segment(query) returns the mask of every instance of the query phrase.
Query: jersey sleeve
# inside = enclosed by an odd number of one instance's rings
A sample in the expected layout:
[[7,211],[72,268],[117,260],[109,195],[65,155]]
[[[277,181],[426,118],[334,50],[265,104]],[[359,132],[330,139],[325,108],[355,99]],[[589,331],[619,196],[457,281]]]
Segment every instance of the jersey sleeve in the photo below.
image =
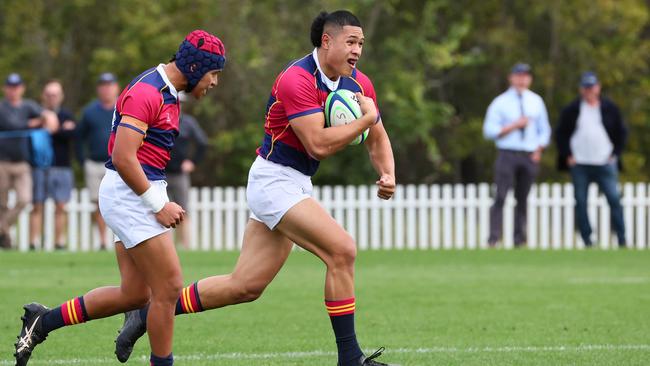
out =
[[289,121],[295,118],[315,113],[322,113],[321,105],[318,99],[318,95],[312,75],[303,70],[297,69],[291,69],[283,74],[277,84],[276,98],[283,106]]
[[154,87],[144,84],[139,83],[134,86],[124,97],[121,102],[120,116],[129,116],[146,123],[151,124],[156,120],[161,108],[163,102],[161,94]]

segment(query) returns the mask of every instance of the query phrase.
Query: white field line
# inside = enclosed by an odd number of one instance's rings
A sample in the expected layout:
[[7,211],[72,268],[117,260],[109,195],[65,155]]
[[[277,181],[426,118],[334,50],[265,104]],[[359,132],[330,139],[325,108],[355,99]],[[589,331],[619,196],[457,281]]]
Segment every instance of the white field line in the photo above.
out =
[[650,282],[650,277],[630,277],[608,278],[595,278],[592,277],[588,278],[573,278],[566,281],[570,284],[576,285],[597,284],[642,284]]
[[[568,345],[542,346],[504,346],[470,347],[466,348],[454,347],[408,348],[391,349],[386,351],[386,355],[398,353],[432,354],[439,353],[519,353],[528,352],[551,353],[583,353],[595,351],[650,351],[650,344],[601,344],[599,345],[580,345],[576,346]],[[248,359],[252,360],[269,359],[296,359],[316,357],[335,357],[337,352],[317,350],[315,351],[267,353],[216,353],[212,354],[202,353],[187,355],[180,355],[173,357],[179,361],[201,361],[234,359],[239,360]],[[37,355],[29,364],[47,365],[116,364],[115,358],[81,358],[38,360]],[[15,360],[0,360],[0,365],[14,365]],[[142,356],[136,359],[146,362],[146,358]],[[375,349],[367,349],[367,354],[372,353]]]

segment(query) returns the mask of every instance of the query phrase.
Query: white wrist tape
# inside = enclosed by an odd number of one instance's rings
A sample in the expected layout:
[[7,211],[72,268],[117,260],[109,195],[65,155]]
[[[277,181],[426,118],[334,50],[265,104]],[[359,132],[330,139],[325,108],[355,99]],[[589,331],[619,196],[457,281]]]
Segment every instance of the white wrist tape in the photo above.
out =
[[151,209],[155,214],[162,210],[166,203],[167,202],[164,196],[159,192],[158,188],[153,185],[151,185],[144,193],[139,196],[145,205]]

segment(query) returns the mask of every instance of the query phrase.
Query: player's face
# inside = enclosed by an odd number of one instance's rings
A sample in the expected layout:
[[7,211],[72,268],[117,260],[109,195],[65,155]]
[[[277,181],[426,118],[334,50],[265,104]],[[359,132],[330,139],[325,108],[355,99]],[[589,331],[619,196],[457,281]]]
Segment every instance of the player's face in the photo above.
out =
[[196,86],[191,93],[196,99],[200,99],[207,94],[207,91],[217,86],[218,84],[218,76],[221,71],[219,70],[214,70],[205,74]]
[[362,48],[365,41],[362,28],[354,26],[344,26],[337,32],[332,32],[335,34],[329,36],[327,42],[328,49],[326,61],[330,67],[339,75],[350,77],[362,53]]

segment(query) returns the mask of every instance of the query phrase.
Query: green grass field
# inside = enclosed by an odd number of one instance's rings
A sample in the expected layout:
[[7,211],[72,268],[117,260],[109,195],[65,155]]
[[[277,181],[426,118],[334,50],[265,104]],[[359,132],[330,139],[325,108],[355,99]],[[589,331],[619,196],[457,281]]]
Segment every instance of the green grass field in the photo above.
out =
[[[514,251],[399,251],[360,252],[357,268],[357,333],[364,349],[388,348],[381,360],[412,366],[436,365],[650,365],[650,252],[626,251],[570,251],[549,252],[518,250]],[[177,318],[174,351],[178,365],[336,365],[334,340],[322,299],[323,265],[308,253],[296,252],[262,298],[256,302]],[[22,304],[35,300],[52,307],[95,286],[117,283],[118,275],[113,253],[68,254],[64,253],[0,253],[0,365],[12,365],[13,343],[18,331]],[[29,365],[92,365],[119,364],[113,356],[113,340],[123,318],[119,316],[59,330],[51,334],[46,342],[37,348]],[[238,253],[185,253],[181,254],[186,283],[208,275],[229,272]],[[148,342],[143,339],[137,346],[130,364],[147,364]]]

